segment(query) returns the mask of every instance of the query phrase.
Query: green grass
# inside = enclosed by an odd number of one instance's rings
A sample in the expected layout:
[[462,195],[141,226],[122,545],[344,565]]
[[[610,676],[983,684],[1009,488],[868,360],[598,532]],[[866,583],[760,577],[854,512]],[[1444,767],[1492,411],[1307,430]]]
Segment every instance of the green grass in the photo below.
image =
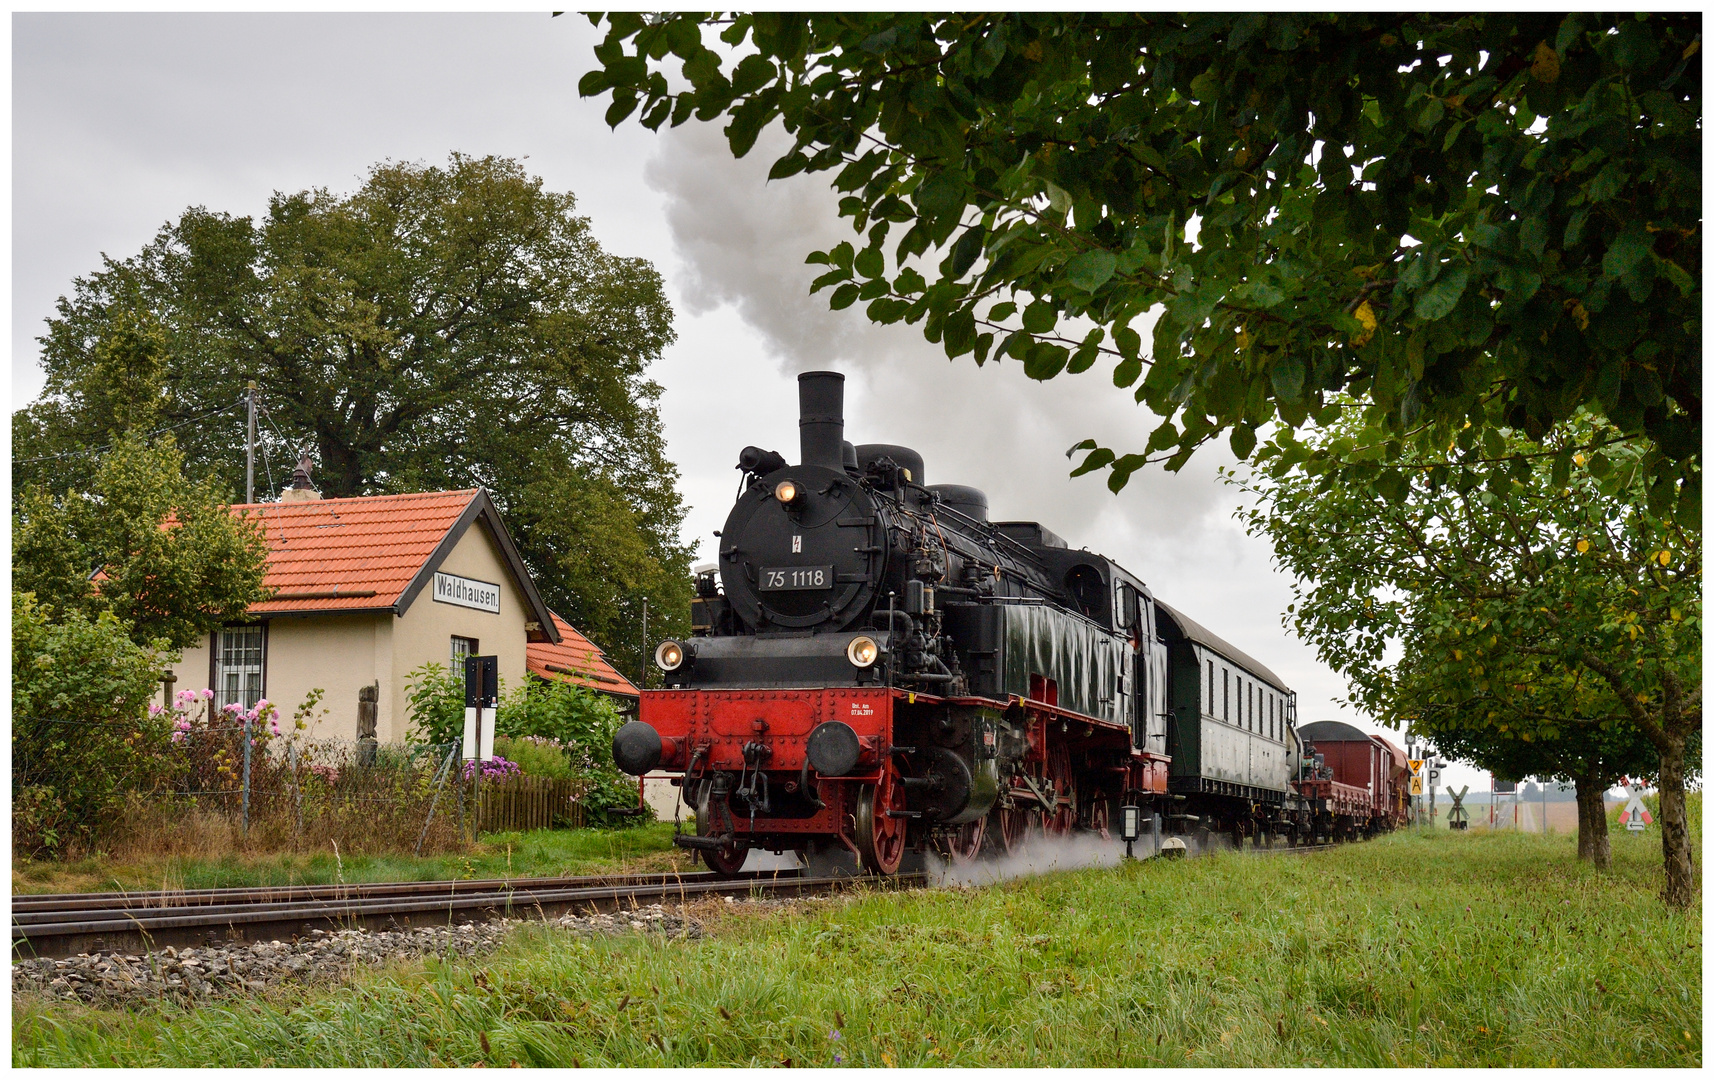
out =
[[583,941],[532,926],[477,963],[430,961],[365,975],[351,986],[192,1010],[160,1005],[139,1013],[15,1002],[15,1066],[413,1066],[470,1063],[544,1065],[1067,1066],[1700,1066],[1701,913],[1666,911],[1653,896],[1660,879],[1658,838],[1614,837],[1615,869],[1603,876],[1575,862],[1571,837],[1402,834],[1309,857],[1224,856],[1049,875],[979,890],[867,895],[788,913],[713,912],[704,941],[635,938]]
[[525,833],[486,834],[471,853],[415,857],[407,855],[336,855],[333,850],[211,859],[165,858],[124,864],[98,857],[68,863],[13,861],[13,893],[25,893],[209,888],[268,885],[346,883],[580,875],[620,869],[653,870],[690,867],[688,857],[672,849],[670,821],[623,829],[538,830]]

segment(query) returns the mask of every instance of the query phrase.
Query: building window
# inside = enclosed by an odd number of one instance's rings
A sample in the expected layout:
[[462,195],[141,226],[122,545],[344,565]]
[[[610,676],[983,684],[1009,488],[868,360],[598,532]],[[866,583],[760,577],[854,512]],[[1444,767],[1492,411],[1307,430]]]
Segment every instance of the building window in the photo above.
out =
[[450,649],[451,665],[450,671],[455,675],[461,675],[465,669],[465,657],[479,655],[479,640],[474,638],[452,636]]
[[263,696],[264,652],[264,630],[261,624],[224,628],[214,634],[214,673],[215,707],[219,709],[229,704],[239,704],[248,711]]

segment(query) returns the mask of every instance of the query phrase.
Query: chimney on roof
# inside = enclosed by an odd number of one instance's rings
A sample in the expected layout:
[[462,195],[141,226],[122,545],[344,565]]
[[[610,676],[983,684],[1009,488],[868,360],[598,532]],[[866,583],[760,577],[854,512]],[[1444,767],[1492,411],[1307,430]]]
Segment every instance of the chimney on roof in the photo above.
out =
[[313,486],[310,475],[312,467],[312,463],[307,451],[301,457],[293,476],[291,485],[281,493],[280,501],[284,503],[303,502],[321,500],[321,495]]

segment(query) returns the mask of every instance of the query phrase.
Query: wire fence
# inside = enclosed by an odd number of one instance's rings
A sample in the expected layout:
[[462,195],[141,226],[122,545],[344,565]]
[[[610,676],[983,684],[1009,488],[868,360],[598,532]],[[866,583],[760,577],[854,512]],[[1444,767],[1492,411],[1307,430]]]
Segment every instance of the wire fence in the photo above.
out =
[[413,851],[418,853],[456,850],[485,832],[584,826],[587,817],[579,800],[589,786],[585,781],[513,775],[497,777],[461,761],[461,744],[383,744],[375,742],[271,737],[254,726],[230,725],[177,732],[171,752],[175,761],[162,805],[191,815],[224,820],[238,831],[246,847],[317,849],[337,842],[343,851]]

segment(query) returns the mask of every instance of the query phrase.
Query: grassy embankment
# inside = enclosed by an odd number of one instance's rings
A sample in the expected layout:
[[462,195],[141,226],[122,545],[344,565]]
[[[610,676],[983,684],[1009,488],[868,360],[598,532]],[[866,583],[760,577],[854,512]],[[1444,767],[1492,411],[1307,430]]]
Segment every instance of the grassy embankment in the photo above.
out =
[[1575,861],[1572,837],[1402,834],[1309,857],[1235,855],[1056,874],[984,889],[864,895],[789,912],[713,911],[704,941],[634,938],[582,941],[532,926],[476,964],[431,961],[364,975],[352,985],[187,1011],[160,1005],[140,1014],[15,1002],[14,1065],[302,1066],[521,1065],[1192,1066],[1700,1066],[1701,913],[1668,913],[1653,897],[1660,880],[1658,835],[1614,837],[1615,870],[1602,876]]
[[658,822],[629,829],[538,830],[527,833],[488,834],[469,852],[415,858],[409,855],[339,855],[332,851],[195,859],[178,857],[127,862],[94,857],[66,863],[13,860],[13,893],[185,889],[266,885],[313,884],[585,875],[617,870],[652,871],[690,868],[689,856],[670,847],[671,823]]

